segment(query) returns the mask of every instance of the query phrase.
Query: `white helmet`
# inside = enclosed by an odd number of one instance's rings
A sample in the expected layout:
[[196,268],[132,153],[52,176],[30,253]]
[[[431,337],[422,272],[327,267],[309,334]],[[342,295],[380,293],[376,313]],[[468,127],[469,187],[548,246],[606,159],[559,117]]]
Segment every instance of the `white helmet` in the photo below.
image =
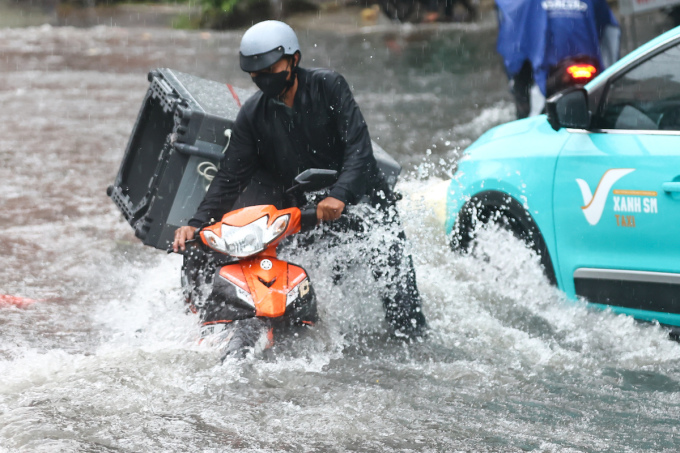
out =
[[285,55],[293,55],[297,52],[301,52],[296,34],[290,26],[282,22],[273,20],[268,20],[256,24],[247,30],[242,38],[240,46],[240,66],[243,71],[248,72],[257,72],[269,67],[278,61]]

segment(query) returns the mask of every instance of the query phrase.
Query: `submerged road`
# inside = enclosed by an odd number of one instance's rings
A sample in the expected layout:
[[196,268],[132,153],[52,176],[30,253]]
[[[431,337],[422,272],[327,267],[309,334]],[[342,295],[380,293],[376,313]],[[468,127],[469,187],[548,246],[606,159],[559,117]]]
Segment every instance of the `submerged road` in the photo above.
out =
[[[196,345],[196,318],[185,313],[179,287],[179,259],[141,245],[104,192],[114,178],[147,86],[146,71],[165,66],[250,89],[249,81],[235,66],[240,33],[209,33],[100,27],[83,29],[46,27],[0,30],[0,211],[0,294],[31,299],[20,306],[0,298],[0,452],[279,451],[439,451],[512,452],[678,451],[680,444],[677,414],[680,409],[680,347],[659,328],[569,302],[545,281],[535,256],[502,232],[489,235],[474,257],[451,255],[437,218],[419,202],[452,170],[460,150],[492,125],[513,119],[502,70],[493,50],[495,39],[493,27],[469,26],[346,33],[301,33],[306,66],[331,66],[343,72],[354,88],[375,139],[406,167],[399,188],[406,196],[401,205],[431,332],[428,340],[407,346],[386,335],[375,285],[366,269],[355,268],[334,286],[332,275],[334,257],[301,252],[288,255],[309,269],[320,301],[321,323],[312,336],[275,355],[220,363],[215,350]],[[352,257],[351,244],[338,253]]]

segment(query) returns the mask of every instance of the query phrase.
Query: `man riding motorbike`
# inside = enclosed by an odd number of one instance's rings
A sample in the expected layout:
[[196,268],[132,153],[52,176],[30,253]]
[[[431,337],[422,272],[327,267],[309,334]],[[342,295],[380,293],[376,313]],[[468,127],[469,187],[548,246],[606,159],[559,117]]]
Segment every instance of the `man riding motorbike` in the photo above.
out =
[[[292,200],[286,194],[295,184],[294,178],[304,170],[312,168],[332,169],[338,171],[338,178],[326,197],[317,203],[317,217],[320,222],[330,222],[325,230],[355,231],[360,238],[370,229],[378,228],[396,230],[394,235],[385,234],[386,242],[380,247],[370,249],[373,275],[387,279],[381,295],[388,323],[397,332],[411,338],[422,335],[426,324],[422,310],[411,257],[403,253],[405,238],[395,208],[395,197],[377,168],[367,126],[345,79],[332,70],[300,68],[301,52],[296,34],[287,24],[277,21],[265,21],[252,26],[243,36],[240,47],[240,68],[249,74],[260,90],[248,99],[238,113],[229,145],[219,169],[203,201],[188,225],[176,230],[173,251],[186,250],[186,241],[193,238],[197,228],[212,222],[233,209],[260,204],[271,204],[279,208],[304,205],[306,199],[300,194]],[[210,265],[209,260],[198,252],[185,256],[185,268],[190,278]],[[338,221],[348,204],[356,204],[368,195],[372,215],[345,217],[344,222]]]

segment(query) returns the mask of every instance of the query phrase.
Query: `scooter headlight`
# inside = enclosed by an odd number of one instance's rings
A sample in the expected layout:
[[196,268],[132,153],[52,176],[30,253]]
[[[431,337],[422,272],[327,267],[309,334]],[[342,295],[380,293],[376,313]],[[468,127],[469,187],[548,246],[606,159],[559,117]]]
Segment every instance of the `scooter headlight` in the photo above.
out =
[[228,253],[227,247],[223,239],[216,234],[209,230],[204,230],[202,233],[204,236],[208,246],[214,249],[223,253]]
[[269,244],[274,240],[283,234],[286,230],[288,226],[290,215],[287,214],[276,219],[269,228],[266,229],[263,239],[265,243]]
[[236,227],[223,224],[221,231],[222,239],[225,246],[225,253],[235,257],[247,257],[256,254],[263,250],[274,240],[284,233],[288,225],[289,217],[288,214],[275,220],[272,225],[268,227],[269,216],[265,216],[247,225],[240,227]]

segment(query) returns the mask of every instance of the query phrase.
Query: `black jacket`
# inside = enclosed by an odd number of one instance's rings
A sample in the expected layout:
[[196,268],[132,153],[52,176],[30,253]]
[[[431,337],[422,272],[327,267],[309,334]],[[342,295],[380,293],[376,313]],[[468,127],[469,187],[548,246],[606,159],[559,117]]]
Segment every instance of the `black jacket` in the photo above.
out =
[[322,69],[307,70],[298,68],[298,85],[292,109],[280,102],[266,97],[259,91],[249,98],[240,110],[236,120],[230,144],[220,167],[203,201],[189,224],[198,227],[214,219],[218,219],[232,208],[234,202],[256,173],[264,170],[283,191],[293,186],[295,176],[310,167],[338,170],[339,178],[330,190],[329,195],[348,204],[357,203],[364,194],[375,187],[378,181],[378,173],[367,126],[345,79],[334,71]]

